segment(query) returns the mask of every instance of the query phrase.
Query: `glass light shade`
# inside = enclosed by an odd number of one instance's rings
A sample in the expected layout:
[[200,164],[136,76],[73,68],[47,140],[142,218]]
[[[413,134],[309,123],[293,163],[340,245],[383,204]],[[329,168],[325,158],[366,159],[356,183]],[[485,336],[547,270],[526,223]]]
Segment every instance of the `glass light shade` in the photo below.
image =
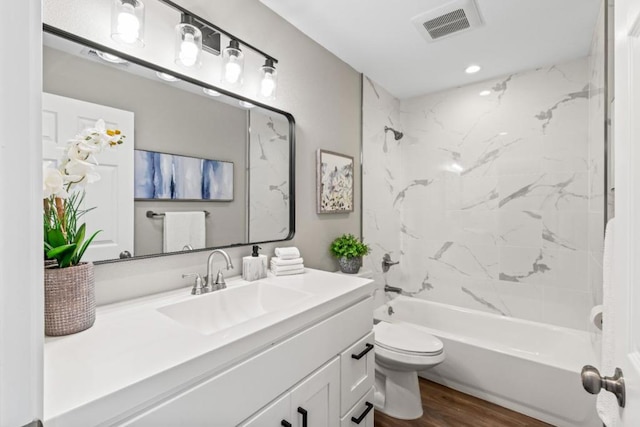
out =
[[176,64],[189,68],[193,67],[197,67],[201,64],[202,42],[202,32],[196,27],[187,23],[182,23],[175,26],[176,31],[175,58]]
[[277,71],[273,64],[273,60],[267,59],[265,65],[260,68],[261,79],[259,91],[258,95],[265,99],[275,99],[276,95],[277,83]]
[[236,87],[242,85],[243,81],[244,59],[244,55],[239,47],[239,43],[235,40],[231,40],[230,45],[223,50],[222,55],[222,67],[221,74],[222,82],[228,86]]
[[111,37],[118,42],[140,46],[144,46],[143,35],[144,37],[144,4],[139,0],[113,0],[112,4],[111,27]]

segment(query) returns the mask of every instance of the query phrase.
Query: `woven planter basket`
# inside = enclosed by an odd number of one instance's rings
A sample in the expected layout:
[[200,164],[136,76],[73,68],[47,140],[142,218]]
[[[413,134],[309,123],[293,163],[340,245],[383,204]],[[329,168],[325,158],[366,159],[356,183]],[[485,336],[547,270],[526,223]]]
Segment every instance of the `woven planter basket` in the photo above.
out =
[[340,269],[343,273],[352,274],[358,274],[359,270],[362,265],[362,257],[354,257],[350,258],[342,257],[338,259]]
[[44,273],[45,307],[45,334],[49,336],[59,336],[73,334],[90,328],[95,323],[95,288],[93,263],[82,263],[78,265],[65,268],[45,268]]

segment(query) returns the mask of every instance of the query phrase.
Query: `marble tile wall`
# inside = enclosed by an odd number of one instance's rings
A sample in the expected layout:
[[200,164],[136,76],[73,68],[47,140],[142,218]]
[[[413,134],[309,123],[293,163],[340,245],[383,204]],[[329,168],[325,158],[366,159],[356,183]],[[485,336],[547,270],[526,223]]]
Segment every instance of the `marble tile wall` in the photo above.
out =
[[289,162],[289,123],[284,116],[269,113],[265,111],[252,110],[249,114],[250,125],[249,142],[249,241],[255,242],[285,239],[289,233],[289,211],[290,207],[288,166]]
[[[383,282],[402,287],[407,295],[540,322],[580,329],[588,329],[588,315],[594,300],[589,278],[590,194],[590,170],[588,134],[589,94],[587,57],[576,60],[428,95],[400,101],[393,99],[370,80],[365,79],[363,122],[364,126],[364,239],[375,247],[367,262]],[[378,265],[382,250],[387,250],[401,261],[400,268],[383,276]],[[392,122],[405,132],[404,138],[397,142],[382,133],[385,125]],[[486,97],[478,95],[485,90],[491,91]]]
[[[593,36],[588,59],[589,84],[588,117],[589,176],[588,212],[589,218],[588,241],[588,257],[589,287],[591,294],[591,301],[594,306],[602,303],[603,240],[605,217],[605,202],[604,198],[605,186],[605,169],[604,146],[606,127],[606,108],[607,98],[605,73],[607,62],[605,46],[606,42],[606,1],[602,1]],[[596,355],[600,357],[601,333],[593,325],[588,325]]]
[[395,261],[401,257],[401,210],[394,201],[399,195],[399,188],[402,184],[401,141],[395,140],[391,132],[384,132],[385,126],[400,129],[399,108],[401,103],[385,90],[365,76],[363,82],[363,136],[363,236],[365,241],[371,248],[371,253],[364,258],[363,267],[373,272],[375,281],[379,286],[375,293],[377,306],[385,302],[382,286],[388,280],[396,284],[403,279],[401,275],[402,269],[394,267],[388,273],[383,275],[381,269],[381,261],[384,254],[388,252]]

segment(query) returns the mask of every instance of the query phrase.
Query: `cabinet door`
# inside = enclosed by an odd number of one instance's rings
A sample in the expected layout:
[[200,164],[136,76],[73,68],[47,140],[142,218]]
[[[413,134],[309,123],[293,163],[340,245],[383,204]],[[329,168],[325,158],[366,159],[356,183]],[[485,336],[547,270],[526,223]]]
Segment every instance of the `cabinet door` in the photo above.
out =
[[291,395],[288,393],[283,396],[272,403],[248,420],[240,424],[239,427],[275,427],[286,426],[288,421],[288,423],[292,424],[291,413]]
[[375,361],[374,354],[374,334],[371,332],[347,349],[341,355],[341,413],[345,413],[373,386],[374,382]]
[[339,357],[337,357],[308,377],[291,391],[291,417],[293,427],[339,427],[340,423],[339,407],[340,403],[340,370]]

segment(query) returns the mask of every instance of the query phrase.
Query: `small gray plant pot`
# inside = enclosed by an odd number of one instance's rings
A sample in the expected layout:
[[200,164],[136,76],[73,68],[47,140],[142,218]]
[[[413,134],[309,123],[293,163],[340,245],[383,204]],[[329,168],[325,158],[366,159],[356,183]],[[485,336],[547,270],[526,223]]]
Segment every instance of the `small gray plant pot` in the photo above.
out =
[[358,274],[359,270],[362,265],[362,257],[354,257],[350,258],[342,257],[337,259],[338,261],[341,272],[349,274]]

